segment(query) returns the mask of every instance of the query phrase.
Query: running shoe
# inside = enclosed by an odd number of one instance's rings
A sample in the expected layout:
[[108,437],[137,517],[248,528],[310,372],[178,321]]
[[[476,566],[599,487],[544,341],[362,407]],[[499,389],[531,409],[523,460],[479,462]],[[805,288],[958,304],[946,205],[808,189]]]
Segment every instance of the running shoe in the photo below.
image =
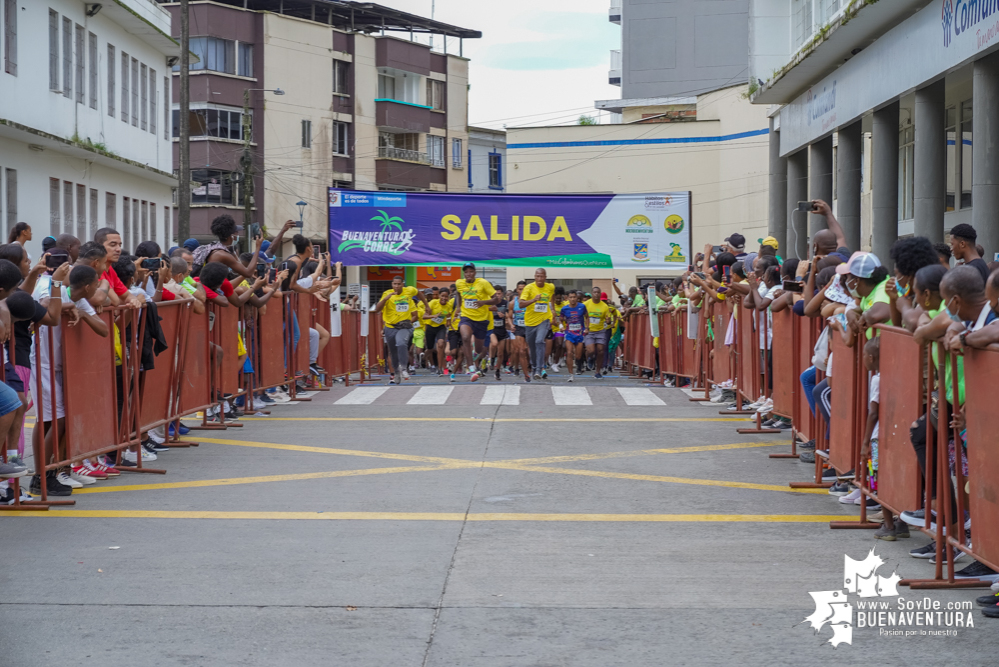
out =
[[495,369],[495,378],[497,381],[501,380],[501,372],[499,367],[497,366]]
[[63,470],[56,474],[56,481],[65,486],[72,488],[83,488],[84,483],[74,479]]
[[470,382],[475,382],[479,380],[481,376],[479,371],[478,370],[474,370],[471,374]]
[[449,381],[451,382],[455,382],[456,380],[455,374],[453,372],[449,374]]
[[598,371],[596,373],[595,371],[594,378],[597,379],[601,379],[603,378],[602,374]]
[[409,380],[410,378],[410,374],[406,370],[402,370],[401,375],[403,380]]
[[22,466],[16,466],[10,463],[0,462],[0,479],[19,478],[28,474],[27,468]]
[[[981,579],[991,582],[999,580],[999,574],[987,566],[976,560],[962,570],[955,572],[955,579]],[[995,601],[999,604],[999,598]]]
[[34,471],[23,460],[19,455],[16,455],[8,457],[8,463],[19,467],[23,467],[27,469],[29,475],[33,475]]
[[543,369],[541,372],[540,379],[546,380],[548,377],[547,371]]
[[91,485],[96,483],[97,479],[89,475],[90,471],[82,465],[71,467],[70,478],[78,482],[82,485]]
[[575,377],[574,374],[570,374],[569,379],[568,377],[568,382],[573,382]]
[[922,547],[912,549],[909,553],[911,557],[922,559],[929,559],[934,557],[936,546],[934,541],[932,541]]

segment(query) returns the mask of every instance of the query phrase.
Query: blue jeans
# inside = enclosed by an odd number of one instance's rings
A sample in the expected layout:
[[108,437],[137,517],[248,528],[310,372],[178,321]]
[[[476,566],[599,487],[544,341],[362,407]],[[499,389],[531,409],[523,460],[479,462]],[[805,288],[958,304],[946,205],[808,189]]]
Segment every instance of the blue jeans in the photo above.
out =
[[816,368],[813,366],[809,366],[800,376],[800,381],[809,405],[811,413],[815,415],[815,400],[813,395],[813,391],[816,384]]

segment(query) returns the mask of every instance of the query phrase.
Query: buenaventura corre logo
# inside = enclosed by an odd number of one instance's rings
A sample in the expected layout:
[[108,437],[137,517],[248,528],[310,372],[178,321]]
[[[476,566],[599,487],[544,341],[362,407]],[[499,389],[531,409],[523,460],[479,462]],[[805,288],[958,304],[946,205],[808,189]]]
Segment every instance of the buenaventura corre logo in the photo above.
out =
[[826,643],[838,648],[842,644],[853,645],[854,629],[875,628],[880,637],[927,636],[956,636],[959,629],[974,627],[973,606],[971,601],[944,602],[927,597],[914,596],[907,598],[899,595],[897,585],[901,579],[895,571],[887,577],[877,572],[886,561],[875,554],[873,547],[867,557],[858,561],[845,554],[844,560],[843,589],[809,592],[816,609],[800,623],[808,623],[818,636],[828,624],[833,634]]

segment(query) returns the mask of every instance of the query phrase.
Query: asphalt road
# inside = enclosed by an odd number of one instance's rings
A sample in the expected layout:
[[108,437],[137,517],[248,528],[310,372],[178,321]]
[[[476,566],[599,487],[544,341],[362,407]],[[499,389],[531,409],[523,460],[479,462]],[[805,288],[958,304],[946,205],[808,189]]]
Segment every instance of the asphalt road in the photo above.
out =
[[[306,403],[275,407],[270,414],[224,432],[193,432],[202,446],[166,452],[154,465],[167,469],[167,475],[125,475],[75,493],[76,506],[42,513],[0,514],[0,665],[240,665],[463,666],[825,665],[994,664],[998,625],[972,608],[973,628],[957,628],[957,636],[912,635],[883,637],[877,629],[854,627],[851,644],[829,645],[830,624],[817,633],[802,621],[816,610],[809,592],[843,589],[844,554],[861,561],[873,547],[886,562],[877,574],[930,577],[933,567],[906,554],[926,538],[877,543],[866,530],[829,530],[828,520],[855,517],[859,511],[822,492],[791,491],[786,483],[809,477],[811,466],[767,456],[788,449],[788,435],[736,435],[745,422],[689,400],[683,392],[624,379],[522,384],[515,390],[508,375],[502,382],[335,388]],[[972,600],[985,591],[919,591],[899,588],[900,597],[949,602]]]

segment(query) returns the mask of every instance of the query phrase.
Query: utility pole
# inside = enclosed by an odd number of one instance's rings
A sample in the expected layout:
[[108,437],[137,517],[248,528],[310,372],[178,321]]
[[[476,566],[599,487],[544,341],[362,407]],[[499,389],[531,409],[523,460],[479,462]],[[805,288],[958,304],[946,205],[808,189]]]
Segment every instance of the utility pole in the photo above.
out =
[[244,226],[247,244],[252,247],[252,243],[250,238],[252,221],[251,205],[254,189],[252,159],[250,154],[251,142],[251,130],[249,97],[250,89],[245,89],[242,120],[243,153],[240,159],[240,163],[242,174],[242,193],[244,208]]
[[191,179],[190,156],[190,128],[189,119],[190,101],[189,68],[190,64],[189,55],[189,0],[180,0],[181,29],[180,79],[179,130],[179,182],[178,195],[179,201],[178,244],[190,237],[190,183]]

